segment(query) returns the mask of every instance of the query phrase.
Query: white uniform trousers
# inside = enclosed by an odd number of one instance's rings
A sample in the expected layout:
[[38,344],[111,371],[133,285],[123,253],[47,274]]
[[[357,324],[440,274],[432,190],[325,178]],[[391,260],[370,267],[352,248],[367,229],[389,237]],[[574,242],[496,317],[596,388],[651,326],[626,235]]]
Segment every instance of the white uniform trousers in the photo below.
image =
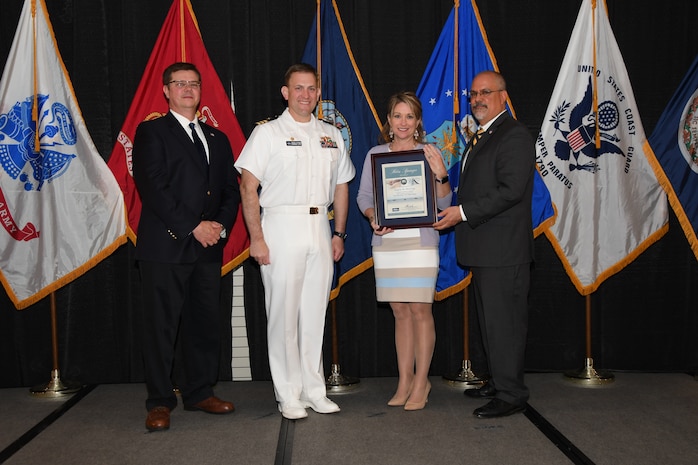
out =
[[292,206],[265,208],[262,215],[262,226],[270,257],[270,264],[261,267],[261,275],[265,291],[269,361],[276,399],[279,403],[301,399],[316,399],[326,395],[322,353],[325,318],[333,274],[333,262],[329,224],[325,207]]

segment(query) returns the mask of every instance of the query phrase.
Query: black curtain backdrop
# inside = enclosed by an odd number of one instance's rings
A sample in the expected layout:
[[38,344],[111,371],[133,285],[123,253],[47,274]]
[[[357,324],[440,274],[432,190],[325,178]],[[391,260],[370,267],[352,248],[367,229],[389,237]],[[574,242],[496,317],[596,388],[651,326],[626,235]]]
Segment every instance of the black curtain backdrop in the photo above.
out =
[[[669,233],[618,274],[608,279],[592,297],[592,353],[597,369],[694,372],[698,367],[698,264],[672,212]],[[108,159],[172,0],[46,0],[57,42],[89,130],[102,157]],[[191,0],[208,52],[225,87],[233,87],[237,116],[247,136],[257,120],[280,113],[285,108],[279,90],[285,69],[301,57],[315,11],[316,0]],[[142,382],[140,282],[133,261],[133,245],[127,244],[85,275],[56,292],[61,377],[89,383]],[[506,78],[517,117],[537,136],[580,5],[580,0],[478,0],[478,7],[499,67]],[[378,113],[383,116],[388,97],[398,90],[416,90],[438,36],[453,5],[453,0],[336,0],[355,56]],[[609,17],[631,79],[645,131],[649,137],[660,115],[698,51],[693,31],[698,2],[667,0],[658,4],[652,0],[608,0]],[[536,239],[536,261],[530,299],[530,325],[526,364],[529,370],[559,371],[583,367],[585,355],[585,298],[577,293],[545,236]],[[339,359],[344,374],[362,377],[396,375],[392,316],[388,307],[375,302],[374,276],[371,269],[345,285],[336,301]],[[3,290],[0,294],[0,387],[30,386],[47,381],[52,367],[49,298],[18,312]],[[431,374],[457,373],[463,357],[463,295],[457,295],[433,305],[438,334]],[[257,266],[249,262],[244,263],[246,304],[253,379],[269,379],[262,287]],[[0,1],[0,66],[4,67],[24,0]],[[230,379],[230,311],[232,276],[222,277],[225,291],[220,303],[224,342],[220,378]],[[476,323],[471,312],[470,355],[477,374],[484,370]],[[325,342],[326,371],[331,363],[331,336],[328,323]]]

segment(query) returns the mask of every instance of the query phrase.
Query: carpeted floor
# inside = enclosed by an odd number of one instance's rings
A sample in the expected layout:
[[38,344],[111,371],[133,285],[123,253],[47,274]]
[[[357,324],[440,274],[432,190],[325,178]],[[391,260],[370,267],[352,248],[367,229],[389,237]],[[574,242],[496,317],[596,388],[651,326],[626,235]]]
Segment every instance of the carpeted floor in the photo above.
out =
[[235,414],[220,416],[177,409],[173,411],[170,431],[149,433],[145,430],[144,384],[88,386],[74,395],[56,399],[32,397],[26,388],[0,390],[0,463],[15,465],[49,463],[53,465],[198,464],[278,464],[379,464],[493,464],[497,465],[586,464],[611,465],[698,464],[698,380],[685,374],[616,373],[614,382],[600,387],[581,387],[560,374],[526,374],[531,393],[527,413],[485,421],[472,416],[472,410],[485,402],[464,397],[461,389],[451,386],[438,377],[430,378],[433,386],[426,409],[409,413],[386,405],[396,385],[396,378],[363,378],[355,390],[330,396],[343,408],[337,415],[320,415],[310,411],[307,419],[293,421],[283,420],[276,407],[271,382],[228,382],[217,385],[216,394],[237,404]]

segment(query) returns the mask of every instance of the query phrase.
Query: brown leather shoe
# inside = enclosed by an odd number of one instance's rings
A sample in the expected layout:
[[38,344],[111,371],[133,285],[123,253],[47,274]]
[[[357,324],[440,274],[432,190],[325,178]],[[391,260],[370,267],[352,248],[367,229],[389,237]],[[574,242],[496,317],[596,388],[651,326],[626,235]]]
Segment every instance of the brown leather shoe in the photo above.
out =
[[170,409],[163,406],[155,407],[149,411],[146,420],[146,428],[150,431],[163,431],[169,429],[170,423]]
[[234,405],[230,402],[224,401],[214,396],[208,398],[193,405],[185,406],[184,409],[187,410],[194,411],[198,410],[213,414],[225,414],[232,413],[235,409]]

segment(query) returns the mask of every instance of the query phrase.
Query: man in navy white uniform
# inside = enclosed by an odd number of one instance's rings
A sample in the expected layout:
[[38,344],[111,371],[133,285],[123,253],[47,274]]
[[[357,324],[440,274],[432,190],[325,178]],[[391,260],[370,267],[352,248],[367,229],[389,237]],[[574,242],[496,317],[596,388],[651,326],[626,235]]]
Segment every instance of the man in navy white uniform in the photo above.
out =
[[[343,257],[348,205],[348,182],[355,176],[355,169],[346,150],[341,132],[334,126],[317,119],[313,113],[320,97],[316,70],[308,64],[295,64],[287,70],[281,93],[289,105],[281,116],[254,129],[234,166],[241,172],[241,192],[243,212],[250,237],[250,256],[259,263],[265,292],[269,361],[276,399],[280,411],[286,419],[307,418],[307,406],[319,413],[334,413],[341,409],[327,397],[322,359],[322,351],[325,317],[334,270],[333,262]],[[331,232],[327,212],[333,205],[335,230]]]

